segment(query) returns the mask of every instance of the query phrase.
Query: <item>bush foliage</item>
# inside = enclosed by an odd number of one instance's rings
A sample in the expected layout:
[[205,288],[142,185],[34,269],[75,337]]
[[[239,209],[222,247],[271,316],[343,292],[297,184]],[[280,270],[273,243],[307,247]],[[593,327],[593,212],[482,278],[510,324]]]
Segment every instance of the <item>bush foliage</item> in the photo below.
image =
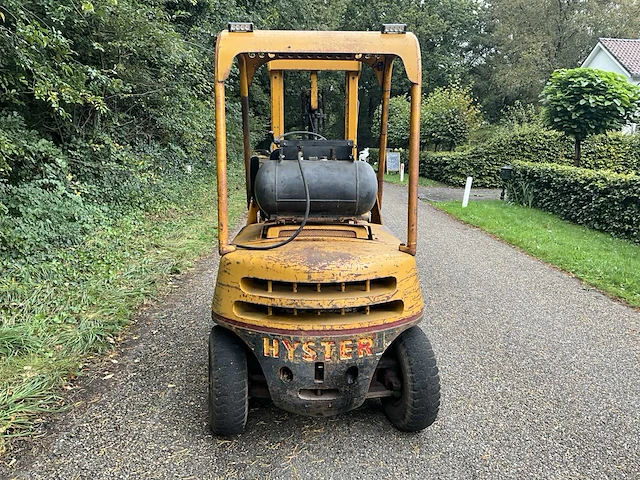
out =
[[476,106],[469,87],[462,87],[455,84],[445,87],[440,87],[431,92],[422,102],[421,115],[421,142],[422,146],[434,145],[434,152],[444,147],[450,151],[468,141],[471,131],[479,126],[481,122],[480,110]]
[[499,172],[502,164],[493,157],[489,156],[484,148],[476,147],[454,152],[422,152],[420,156],[420,175],[453,186],[463,186],[468,176],[473,177],[473,185],[477,187],[490,188],[500,186]]
[[[109,218],[134,210],[152,210],[172,196],[176,183],[184,176],[186,163],[196,170],[207,168],[214,156],[213,73],[212,36],[193,21],[194,14],[214,32],[224,27],[226,21],[212,2],[187,2],[176,12],[170,3],[133,0],[95,0],[79,2],[72,0],[7,0],[0,8],[0,70],[0,257],[36,261],[52,249],[78,244],[86,234]],[[239,108],[231,99],[229,124],[239,125]],[[232,135],[229,142],[232,156],[238,151],[241,138]]]
[[514,166],[513,179],[508,184],[508,194],[510,199],[548,211],[570,221],[640,243],[640,176],[633,174],[621,174],[608,171],[600,171],[563,165],[516,162]]
[[[444,87],[438,87],[422,99],[421,106],[421,143],[422,147],[433,146],[434,150],[444,148],[450,150],[468,141],[471,131],[479,126],[481,121],[481,114],[472,96],[469,88],[455,84]],[[408,149],[409,140],[411,101],[406,95],[401,95],[390,98],[389,105],[389,117],[387,135],[387,147]],[[372,135],[377,139],[380,131],[381,113],[381,105],[374,112],[372,124]]]
[[[517,161],[571,165],[573,161],[573,143],[562,133],[544,128],[535,124],[527,124],[511,129],[501,129],[487,142],[450,153],[421,152],[420,175],[453,185],[463,184],[467,176],[474,176],[474,185],[486,187],[500,187],[499,171],[502,166]],[[612,132],[606,134],[593,136],[586,140],[584,144],[582,161],[583,167],[593,169],[604,169],[619,173],[640,173],[640,136]]]
[[[387,146],[390,148],[408,148],[409,140],[410,110],[411,112],[410,99],[405,95],[390,98],[389,103],[389,117],[387,135]],[[374,138],[378,139],[380,130],[381,120],[381,105],[375,111],[372,123],[372,131]]]

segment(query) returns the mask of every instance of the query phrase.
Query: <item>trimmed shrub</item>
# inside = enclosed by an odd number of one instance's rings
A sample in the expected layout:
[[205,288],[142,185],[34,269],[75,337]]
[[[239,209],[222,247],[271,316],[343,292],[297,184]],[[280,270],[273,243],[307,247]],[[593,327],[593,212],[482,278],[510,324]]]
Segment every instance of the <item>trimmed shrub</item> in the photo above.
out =
[[[453,152],[422,152],[420,159],[420,175],[452,185],[463,185],[467,176],[474,176],[474,185],[485,187],[500,187],[499,170],[503,165],[521,161],[536,163],[550,163],[570,166],[573,162],[571,140],[561,133],[544,129],[534,125],[526,125],[509,132],[503,131],[490,141],[484,144]],[[585,168],[597,170],[606,169],[618,173],[633,173],[640,174],[640,136],[613,132],[592,137],[584,142],[582,162]]]
[[569,221],[640,243],[640,176],[633,174],[621,174],[609,171],[600,171],[563,165],[516,162],[514,166],[513,177],[508,186],[508,198],[522,204],[527,204],[555,214]]
[[[389,98],[389,113],[387,129],[387,145],[392,148],[407,148],[409,140],[410,103],[410,100],[404,95]],[[381,105],[379,105],[374,114],[372,124],[371,131],[376,132],[373,137],[377,140],[379,137],[381,117]]]
[[372,165],[377,165],[379,160],[379,149],[377,148],[369,148],[369,152],[368,163]]
[[482,120],[480,111],[476,105],[470,91],[470,87],[462,87],[457,84],[437,88],[423,99],[421,110],[421,142],[422,146],[433,145],[436,152],[441,147],[450,150],[468,141],[470,133],[480,125]]
[[542,118],[544,123],[551,128],[572,136],[575,140],[575,166],[581,166],[581,142],[589,136],[615,130],[632,121],[640,110],[640,87],[628,82],[625,77],[617,73],[591,68],[576,68],[572,69],[558,69],[552,73],[540,96],[543,105]]
[[420,175],[450,185],[459,186],[464,185],[468,176],[474,177],[474,186],[488,188],[501,186],[499,173],[503,162],[495,160],[482,146],[466,150],[454,152],[422,152],[420,158]]
[[543,163],[572,164],[573,160],[573,144],[571,139],[562,133],[544,128],[536,124],[527,124],[511,129],[504,128],[492,139],[485,144],[487,154],[496,158],[496,162],[505,164],[517,160],[532,162]]
[[581,165],[584,168],[595,169],[607,169],[619,173],[633,173],[640,174],[640,135],[631,135],[618,132],[610,132],[606,134],[595,136],[584,141],[582,148],[582,158]]

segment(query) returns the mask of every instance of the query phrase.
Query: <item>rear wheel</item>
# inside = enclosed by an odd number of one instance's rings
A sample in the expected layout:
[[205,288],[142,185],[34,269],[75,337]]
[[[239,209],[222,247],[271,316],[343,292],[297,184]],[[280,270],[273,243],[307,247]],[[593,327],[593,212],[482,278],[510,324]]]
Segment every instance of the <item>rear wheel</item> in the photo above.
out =
[[243,433],[248,413],[248,381],[247,362],[244,344],[231,332],[219,326],[213,326],[209,338],[209,392],[208,396],[209,412],[209,426],[214,435],[227,436]]
[[402,333],[394,342],[390,348],[389,354],[394,357],[397,363],[401,385],[400,396],[383,398],[382,401],[385,413],[394,426],[400,430],[412,432],[423,430],[434,422],[438,413],[440,402],[440,385],[438,369],[434,353],[430,343],[423,331],[415,325]]

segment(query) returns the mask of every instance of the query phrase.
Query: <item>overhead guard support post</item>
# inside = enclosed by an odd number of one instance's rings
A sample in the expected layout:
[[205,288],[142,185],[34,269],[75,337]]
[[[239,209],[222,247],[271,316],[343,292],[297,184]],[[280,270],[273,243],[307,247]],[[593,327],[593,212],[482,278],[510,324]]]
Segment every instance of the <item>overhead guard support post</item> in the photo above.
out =
[[317,111],[319,107],[318,96],[319,96],[318,91],[318,71],[311,71],[310,76],[311,87],[310,100],[310,108],[313,112]]
[[225,98],[225,87],[224,80],[216,80],[215,88],[216,118],[216,156],[217,178],[218,200],[218,231],[219,253],[222,255],[235,250],[235,246],[229,245],[228,216],[227,164],[226,127]]
[[357,157],[357,139],[358,117],[358,95],[359,71],[347,71],[345,74],[345,121],[344,134],[346,140],[352,140],[354,144],[352,153],[356,159]]
[[239,61],[240,75],[240,91],[242,115],[243,139],[243,145],[245,172],[245,180],[248,208],[250,205],[251,196],[250,187],[250,165],[251,151],[250,132],[249,109],[249,80],[248,76],[246,58],[243,54],[238,57]]
[[271,96],[271,120],[272,130],[274,133],[274,137],[277,137],[284,133],[284,92],[283,71],[279,70],[272,70],[268,73],[270,74]]
[[414,255],[416,254],[417,240],[417,223],[418,201],[419,154],[420,148],[420,116],[421,94],[421,84],[413,84],[411,88],[410,144],[409,147],[409,181],[407,235],[407,244],[400,246],[401,251]]
[[378,200],[379,208],[382,208],[383,195],[384,175],[386,167],[386,152],[388,131],[389,109],[389,104],[391,89],[391,80],[392,74],[393,58],[385,58],[382,86],[381,124],[379,150],[378,173],[377,171],[378,183]]

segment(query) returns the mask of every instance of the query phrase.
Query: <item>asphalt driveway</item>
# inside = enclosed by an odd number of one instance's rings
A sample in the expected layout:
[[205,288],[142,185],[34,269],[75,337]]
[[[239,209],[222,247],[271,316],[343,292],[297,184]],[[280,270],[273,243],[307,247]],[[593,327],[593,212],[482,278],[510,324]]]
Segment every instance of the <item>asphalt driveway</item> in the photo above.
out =
[[[73,398],[78,407],[50,424],[44,437],[11,453],[17,461],[0,471],[6,477],[55,479],[172,478],[260,478],[368,479],[405,478],[438,479],[640,479],[640,313],[605,297],[574,279],[420,202],[419,251],[417,257],[427,312],[421,326],[432,340],[441,369],[442,409],[436,424],[420,434],[400,433],[388,423],[378,402],[372,401],[354,412],[327,420],[293,416],[268,405],[252,404],[245,434],[229,441],[212,437],[206,427],[206,339],[211,324],[209,307],[216,273],[217,258],[202,260],[194,271],[179,280],[177,289],[141,315],[118,352],[86,377]],[[404,237],[406,187],[386,184],[384,216],[392,230]]]

